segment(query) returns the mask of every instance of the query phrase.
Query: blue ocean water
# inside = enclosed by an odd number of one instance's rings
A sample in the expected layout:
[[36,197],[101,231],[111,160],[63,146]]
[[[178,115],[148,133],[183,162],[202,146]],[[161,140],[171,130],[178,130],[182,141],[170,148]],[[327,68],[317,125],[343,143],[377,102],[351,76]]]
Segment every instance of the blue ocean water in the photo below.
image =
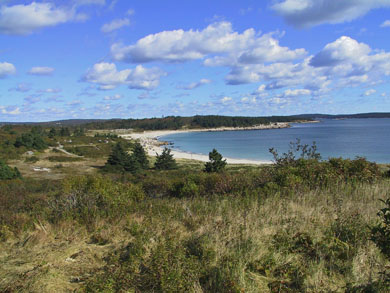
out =
[[287,151],[289,147],[289,143],[299,138],[302,143],[311,145],[314,140],[317,145],[318,151],[324,159],[332,157],[354,158],[358,156],[366,157],[368,160],[380,163],[390,163],[390,119],[385,118],[379,119],[349,119],[341,120],[323,119],[318,123],[292,124],[291,128],[280,129],[237,131],[205,132],[197,132],[181,133],[163,136],[158,139],[173,143],[172,148],[187,152],[207,155],[215,147],[224,157],[259,160],[272,160],[273,158],[269,152],[269,148],[274,148],[278,150],[280,154]]

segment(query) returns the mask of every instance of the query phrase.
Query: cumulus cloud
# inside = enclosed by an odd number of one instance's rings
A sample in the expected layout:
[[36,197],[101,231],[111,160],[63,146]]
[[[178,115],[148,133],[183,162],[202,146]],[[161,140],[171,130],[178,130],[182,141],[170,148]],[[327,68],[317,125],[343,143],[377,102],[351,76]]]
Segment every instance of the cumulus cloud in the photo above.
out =
[[42,3],[33,2],[25,5],[21,4],[10,6],[2,5],[0,8],[0,33],[14,35],[27,35],[43,28],[55,26],[69,21],[78,20],[85,17],[82,14],[77,14],[74,8],[64,7],[57,7],[53,4],[48,2]]
[[377,91],[374,89],[368,89],[370,90],[366,90],[362,95],[363,96],[370,96],[376,93]]
[[93,68],[89,69],[83,78],[83,80],[92,83],[98,84],[100,90],[108,90],[113,89],[120,85],[127,85],[133,89],[145,89],[149,90],[154,88],[158,86],[160,81],[161,77],[167,74],[158,68],[146,68],[141,65],[136,66],[134,69],[127,69],[118,71],[114,63],[104,63],[98,63],[93,66]]
[[130,25],[130,21],[128,18],[124,18],[122,19],[115,19],[109,23],[105,24],[101,27],[101,31],[105,33],[109,33],[113,31],[117,30],[125,26],[129,26]]
[[223,104],[227,104],[231,102],[232,102],[233,99],[230,97],[226,96],[222,98],[221,97],[220,102]]
[[261,36],[253,29],[248,29],[241,33],[233,31],[232,24],[228,22],[219,22],[210,25],[201,31],[197,30],[181,30],[165,31],[149,35],[137,41],[135,44],[126,46],[120,43],[116,43],[111,46],[111,54],[115,60],[136,63],[150,62],[154,61],[171,62],[182,62],[192,60],[201,59],[209,55],[214,54],[219,56],[205,61],[206,65],[215,66],[230,64],[234,62],[247,63],[259,63],[266,62],[287,61],[304,57],[307,52],[303,49],[290,50],[289,48],[280,46],[278,40],[273,37],[273,33]]
[[1,106],[0,104],[0,112],[5,115],[17,115],[21,114],[20,108],[16,106]]
[[200,81],[191,83],[187,85],[181,86],[182,85],[177,86],[178,89],[191,90],[199,87],[203,85],[211,83],[212,81],[208,79],[201,79]]
[[387,20],[385,21],[381,24],[381,27],[390,27],[390,20]]
[[323,50],[316,55],[310,60],[310,64],[315,67],[327,67],[328,73],[331,74],[347,78],[354,78],[358,77],[366,79],[367,81],[374,80],[372,77],[376,76],[377,77],[390,75],[390,53],[383,51],[373,51],[367,44],[359,43],[355,40],[349,37],[343,36],[338,39],[334,42],[326,45]]
[[308,27],[328,23],[332,24],[341,23],[348,21],[351,21],[368,13],[370,10],[382,7],[390,7],[390,0],[345,0],[341,1],[327,0],[282,0],[272,6],[272,9],[284,18],[288,23],[300,28]]
[[4,62],[0,63],[0,78],[4,78],[8,76],[16,73],[16,69],[14,65],[10,63]]
[[342,36],[334,42],[326,45],[322,51],[312,58],[310,64],[315,67],[327,66],[331,66],[336,65],[349,60],[354,60],[360,57],[368,54],[371,50],[369,46],[363,43],[359,43],[355,40],[351,38],[346,36]]
[[45,76],[50,75],[54,72],[54,68],[48,67],[32,67],[28,72],[28,74],[33,75]]

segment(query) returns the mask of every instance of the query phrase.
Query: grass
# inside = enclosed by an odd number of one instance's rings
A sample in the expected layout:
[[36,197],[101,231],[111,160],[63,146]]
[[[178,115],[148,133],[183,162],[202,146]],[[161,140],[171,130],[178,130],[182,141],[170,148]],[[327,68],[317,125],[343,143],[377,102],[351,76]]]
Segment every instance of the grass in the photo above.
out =
[[[12,214],[16,221],[32,221],[33,225],[17,228],[8,225],[8,236],[0,245],[1,276],[0,291],[37,292],[85,292],[114,292],[121,288],[125,290],[164,292],[344,292],[349,288],[368,285],[379,279],[379,272],[389,263],[369,239],[369,227],[376,222],[376,214],[381,205],[379,199],[390,197],[390,187],[388,179],[372,184],[362,183],[351,185],[342,183],[331,187],[308,190],[297,190],[292,194],[278,191],[265,194],[231,195],[206,197],[162,198],[146,198],[140,201],[133,201],[120,216],[99,214],[87,222],[81,222],[76,218],[68,217],[58,218],[54,223],[46,214],[53,208],[50,199],[61,190],[59,196],[68,194],[62,186],[38,186],[27,191],[20,190],[22,200]],[[76,179],[70,179],[71,185],[80,186]],[[96,195],[97,187],[87,192]],[[101,190],[112,188],[109,184]]]

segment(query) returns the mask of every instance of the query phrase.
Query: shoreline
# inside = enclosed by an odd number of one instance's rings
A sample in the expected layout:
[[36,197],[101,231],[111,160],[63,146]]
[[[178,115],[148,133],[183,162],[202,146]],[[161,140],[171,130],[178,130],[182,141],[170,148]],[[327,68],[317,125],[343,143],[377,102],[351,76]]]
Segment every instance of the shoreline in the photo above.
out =
[[[227,127],[217,128],[197,129],[175,130],[159,130],[155,131],[133,132],[125,134],[120,134],[119,136],[125,139],[132,139],[139,140],[141,144],[145,149],[149,156],[156,156],[156,153],[161,154],[164,147],[168,144],[166,142],[158,140],[163,136],[172,134],[194,132],[204,132],[227,131],[257,130],[259,130],[289,128],[291,124],[283,122],[273,123],[269,125],[258,125],[250,127]],[[208,163],[209,159],[208,155],[192,153],[179,150],[171,149],[171,153],[175,159],[184,159],[195,160]],[[225,157],[224,158],[228,164],[263,165],[274,163],[272,161],[262,160],[241,159]]]

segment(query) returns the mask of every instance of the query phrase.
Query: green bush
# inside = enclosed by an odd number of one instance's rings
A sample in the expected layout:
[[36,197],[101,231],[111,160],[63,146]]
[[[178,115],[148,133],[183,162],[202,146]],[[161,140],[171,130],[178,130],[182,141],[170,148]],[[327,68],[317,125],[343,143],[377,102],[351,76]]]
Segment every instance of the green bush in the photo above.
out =
[[170,170],[178,168],[176,162],[171,153],[171,149],[169,149],[165,147],[163,151],[160,155],[158,154],[156,154],[156,156],[155,169],[160,170]]
[[212,152],[209,153],[209,162],[206,162],[204,170],[209,173],[214,172],[219,172],[223,171],[227,163],[226,162],[226,158],[224,161],[222,155],[215,149],[213,149]]
[[21,175],[19,171],[16,167],[14,168],[9,167],[4,161],[0,160],[0,180],[5,180],[10,179],[21,178]]

